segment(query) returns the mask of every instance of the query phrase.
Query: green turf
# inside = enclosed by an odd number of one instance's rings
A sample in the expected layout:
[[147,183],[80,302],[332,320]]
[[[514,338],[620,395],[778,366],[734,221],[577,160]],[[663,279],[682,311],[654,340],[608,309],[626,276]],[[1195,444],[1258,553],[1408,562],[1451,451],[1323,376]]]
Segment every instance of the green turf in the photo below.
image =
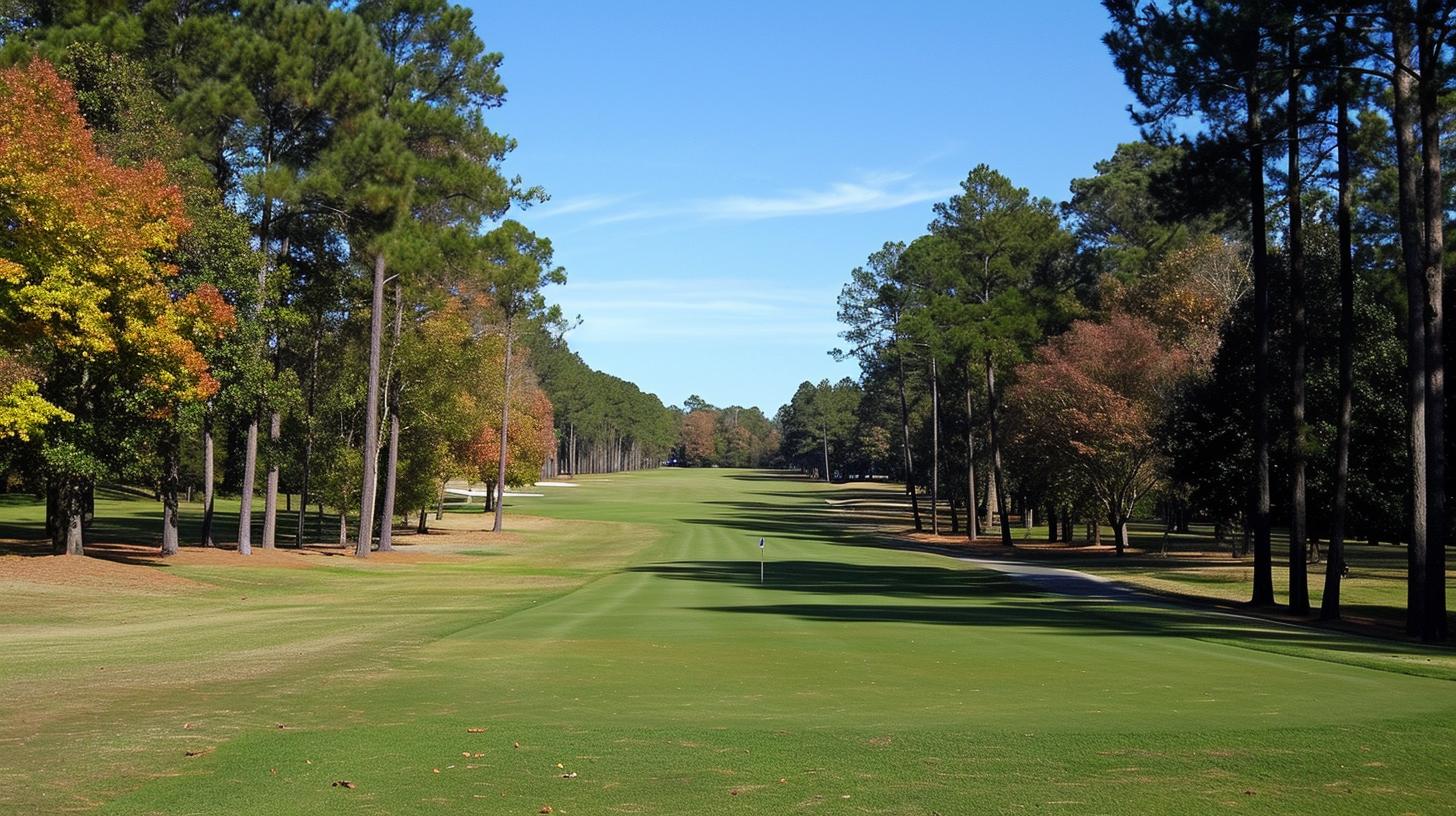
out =
[[[1426,652],[1411,647],[1155,606],[1117,605],[1035,594],[993,573],[944,558],[887,549],[825,505],[840,489],[764,473],[712,470],[616,475],[513,504],[511,509],[565,520],[451,563],[290,568],[171,567],[207,588],[123,593],[0,586],[0,811],[55,812],[89,806],[114,814],[312,814],[561,813],[1456,813],[1456,686]],[[758,536],[768,537],[767,583],[758,584]]]

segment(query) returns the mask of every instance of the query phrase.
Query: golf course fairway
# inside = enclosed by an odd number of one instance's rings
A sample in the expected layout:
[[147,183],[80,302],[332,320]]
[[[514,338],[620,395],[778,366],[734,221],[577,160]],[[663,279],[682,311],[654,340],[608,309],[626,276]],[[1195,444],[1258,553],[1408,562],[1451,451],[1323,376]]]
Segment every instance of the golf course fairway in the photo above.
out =
[[[0,812],[129,814],[791,814],[1231,813],[1418,814],[1456,813],[1456,687],[1448,660],[1413,647],[1156,604],[1048,594],[955,558],[893,549],[827,502],[878,488],[826,485],[776,473],[707,469],[614,474],[509,505],[506,537],[427,558],[394,562],[318,556],[307,569],[270,561],[127,568],[167,571],[168,585],[109,589],[8,581],[0,585]],[[759,582],[759,537],[765,538],[765,581]]]

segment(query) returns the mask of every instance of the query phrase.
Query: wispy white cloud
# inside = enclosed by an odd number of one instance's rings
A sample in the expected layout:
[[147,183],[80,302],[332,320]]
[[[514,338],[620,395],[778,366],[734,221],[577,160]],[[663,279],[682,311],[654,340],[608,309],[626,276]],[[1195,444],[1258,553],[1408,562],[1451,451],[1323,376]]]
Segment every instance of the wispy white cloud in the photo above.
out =
[[832,293],[806,288],[748,288],[740,281],[700,278],[645,278],[614,281],[580,281],[561,291],[562,307],[569,312],[589,312],[577,333],[584,338],[607,343],[668,339],[730,343],[755,342],[787,337],[820,338],[831,343],[838,329],[825,305],[833,302]]
[[660,218],[673,214],[674,210],[662,207],[640,207],[597,216],[588,221],[592,225],[597,226]]
[[[823,291],[804,287],[763,287],[745,292],[743,280],[736,279],[695,276],[691,278],[633,278],[604,281],[600,280],[572,281],[569,288],[576,294],[589,294],[593,303],[621,299],[667,303],[673,305],[707,302],[735,303],[744,301],[756,304],[769,303],[791,306],[821,306],[825,303]],[[725,293],[732,296],[732,300],[722,300]]]
[[953,193],[956,188],[947,186],[906,186],[904,174],[889,174],[859,182],[840,182],[820,190],[803,190],[768,196],[729,196],[700,202],[698,210],[704,217],[716,219],[747,220],[881,211],[943,198]]
[[635,195],[586,195],[550,201],[534,209],[532,216],[537,220],[567,215],[598,211],[620,204],[631,199]]
[[830,322],[815,323],[795,322],[773,325],[761,323],[737,324],[730,330],[720,326],[706,325],[692,320],[664,318],[658,322],[618,317],[604,317],[587,321],[575,330],[578,336],[589,339],[595,343],[637,345],[645,341],[670,340],[710,342],[725,348],[757,343],[775,343],[787,339],[833,340],[838,327]]
[[792,189],[760,195],[741,194],[693,199],[673,204],[643,204],[620,209],[612,208],[636,196],[587,196],[569,201],[543,214],[593,213],[586,224],[600,226],[647,220],[679,218],[702,221],[722,220],[751,221],[781,218],[876,212],[946,198],[957,191],[955,185],[917,181],[914,173],[903,171],[880,171],[860,175],[856,180],[836,182],[820,188]]

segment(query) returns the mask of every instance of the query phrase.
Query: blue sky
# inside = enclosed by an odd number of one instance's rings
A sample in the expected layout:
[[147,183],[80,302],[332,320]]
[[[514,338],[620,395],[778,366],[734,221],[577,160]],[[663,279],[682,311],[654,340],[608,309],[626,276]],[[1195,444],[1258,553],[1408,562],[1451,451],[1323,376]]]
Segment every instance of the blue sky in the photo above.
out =
[[1037,194],[1062,200],[1069,182],[1136,134],[1124,111],[1130,99],[1100,42],[1105,16],[1096,0],[996,2],[809,3],[513,2],[474,4],[477,26],[489,48],[503,52],[508,101],[490,120],[520,142],[505,169],[547,189],[553,200],[516,216],[552,240],[570,281],[549,296],[583,321],[568,339],[590,365],[630,380],[676,405],[695,392],[714,404],[758,405],[771,414],[803,380],[857,375],[854,363],[834,363],[826,353],[838,343],[835,298],[850,270],[886,240],[910,240],[925,231],[933,203],[950,195],[972,166],[985,162]]

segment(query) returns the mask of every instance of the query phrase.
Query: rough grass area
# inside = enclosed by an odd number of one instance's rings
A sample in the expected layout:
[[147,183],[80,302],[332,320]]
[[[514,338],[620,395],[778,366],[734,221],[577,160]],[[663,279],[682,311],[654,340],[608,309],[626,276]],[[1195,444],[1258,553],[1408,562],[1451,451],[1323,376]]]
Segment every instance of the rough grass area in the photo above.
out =
[[[0,812],[162,814],[711,813],[1456,813],[1456,758],[1448,749],[1456,724],[1456,687],[1441,671],[1403,670],[1428,658],[1416,647],[1160,604],[1073,599],[1036,593],[996,573],[940,556],[896,549],[876,520],[845,509],[853,491],[766,473],[711,470],[622,474],[510,504],[513,532],[501,538],[477,531],[487,519],[448,513],[449,534],[405,538],[406,555],[360,561],[321,553],[277,553],[248,563],[233,553],[192,553],[160,565],[135,548],[118,547],[99,573],[91,560],[14,556],[0,560]],[[766,582],[759,584],[759,536],[767,537]]]

